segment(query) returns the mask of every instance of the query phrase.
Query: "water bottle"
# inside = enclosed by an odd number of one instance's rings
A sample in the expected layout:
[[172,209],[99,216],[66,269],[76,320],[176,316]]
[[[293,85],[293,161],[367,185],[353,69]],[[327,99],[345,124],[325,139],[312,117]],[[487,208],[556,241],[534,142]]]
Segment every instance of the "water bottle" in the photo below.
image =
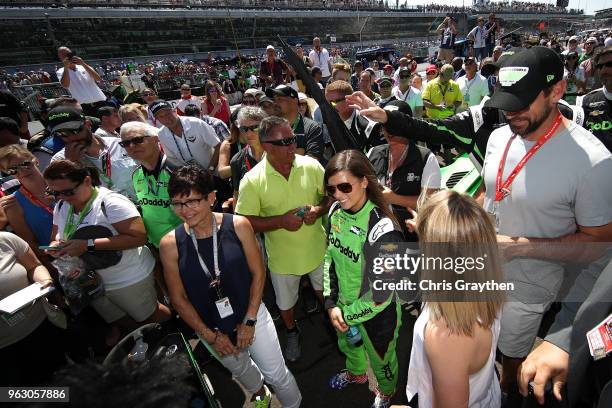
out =
[[357,347],[361,346],[363,343],[360,332],[359,331],[356,326],[349,326],[349,330],[346,332],[346,336],[347,340],[352,346]]
[[148,344],[143,341],[143,336],[138,337],[134,346],[128,355],[128,360],[135,362],[142,362],[146,360],[146,353],[148,349]]

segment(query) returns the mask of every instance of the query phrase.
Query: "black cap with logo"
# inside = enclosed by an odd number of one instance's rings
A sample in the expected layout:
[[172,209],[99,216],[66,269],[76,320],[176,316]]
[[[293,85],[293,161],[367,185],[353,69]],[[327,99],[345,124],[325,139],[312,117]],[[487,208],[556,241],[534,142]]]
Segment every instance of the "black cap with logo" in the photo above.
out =
[[299,99],[298,91],[289,86],[285,85],[280,85],[275,88],[267,88],[265,92],[268,98],[272,98],[275,96],[288,97],[296,99]]
[[536,46],[528,49],[518,48],[513,48],[503,53],[501,59],[501,66],[498,77],[500,87],[486,103],[485,106],[497,108],[510,112],[516,112],[524,110],[537,98],[541,91],[562,80],[564,71],[563,64],[558,54],[550,48]]
[[172,105],[168,102],[163,100],[156,100],[151,104],[149,108],[151,112],[154,116],[160,111],[166,109],[173,109]]
[[52,134],[53,133],[62,130],[76,130],[80,128],[85,121],[85,118],[80,111],[72,107],[64,106],[59,106],[49,111],[48,116],[48,126]]

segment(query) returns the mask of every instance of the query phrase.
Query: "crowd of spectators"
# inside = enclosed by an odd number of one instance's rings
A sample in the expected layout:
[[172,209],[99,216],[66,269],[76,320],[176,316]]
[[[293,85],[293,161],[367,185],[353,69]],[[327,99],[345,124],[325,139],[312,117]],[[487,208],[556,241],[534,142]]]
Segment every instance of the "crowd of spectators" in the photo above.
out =
[[[316,36],[309,47],[298,46],[288,56],[270,44],[264,54],[230,62],[215,59],[212,53],[203,61],[110,62],[92,66],[66,46],[59,48],[57,72],[2,73],[0,116],[0,263],[4,264],[2,298],[32,283],[64,292],[52,301],[69,318],[70,326],[53,319],[41,300],[0,321],[0,357],[12,367],[10,380],[3,371],[0,384],[33,385],[46,382],[67,356],[107,352],[127,333],[147,323],[185,323],[181,330],[204,346],[252,396],[253,407],[269,407],[272,387],[282,406],[299,407],[305,390],[292,374],[292,364],[304,358],[303,342],[312,326],[298,324],[294,315],[300,297],[311,316],[323,311],[324,325],[334,332],[347,367],[319,385],[336,390],[369,381],[368,364],[376,380],[372,408],[389,408],[393,400],[406,403],[418,396],[419,406],[452,405],[458,400],[493,407],[512,406],[533,379],[532,394],[542,403],[546,381],[555,380],[554,398],[561,399],[561,386],[567,381],[570,405],[579,397],[597,400],[610,372],[593,368],[582,327],[589,329],[612,312],[610,250],[606,247],[571,285],[582,294],[585,305],[564,304],[544,342],[536,347],[542,319],[560,291],[578,243],[609,243],[612,238],[612,195],[605,187],[612,170],[611,139],[612,33],[583,38],[544,38],[512,44],[501,43],[495,14],[470,31],[479,51],[457,56],[453,47],[458,28],[450,15],[437,27],[441,49],[422,74],[412,54],[381,53],[373,58],[347,62],[351,49],[327,49]],[[396,291],[375,291],[362,284],[369,280],[366,248],[384,251],[410,241],[484,244],[496,254],[499,243],[510,262],[504,278],[518,288],[500,297],[497,289],[481,301],[442,302],[434,296],[412,307],[420,313],[416,322],[406,383],[401,383],[396,348],[405,310]],[[43,131],[33,137],[28,133],[26,108],[10,93],[11,88],[57,80],[72,96],[40,101]],[[475,196],[445,191],[441,167],[450,165],[464,151],[484,179]],[[466,278],[482,284],[502,278],[501,258],[491,255],[484,275],[470,276],[446,270],[443,282]],[[101,294],[73,296],[75,275],[89,286],[105,287]],[[113,83],[130,89],[131,103],[103,90]],[[534,243],[567,244],[563,251],[542,255]],[[181,91],[176,100],[163,100],[161,93],[167,80]],[[569,92],[579,97],[572,104],[560,100]],[[47,349],[44,360],[27,351]],[[396,278],[395,269],[385,267],[384,277]],[[502,371],[496,375],[495,360],[499,350]],[[195,85],[202,85],[202,95],[194,95]],[[200,83],[182,82],[203,75]],[[421,41],[409,45],[432,45]]]

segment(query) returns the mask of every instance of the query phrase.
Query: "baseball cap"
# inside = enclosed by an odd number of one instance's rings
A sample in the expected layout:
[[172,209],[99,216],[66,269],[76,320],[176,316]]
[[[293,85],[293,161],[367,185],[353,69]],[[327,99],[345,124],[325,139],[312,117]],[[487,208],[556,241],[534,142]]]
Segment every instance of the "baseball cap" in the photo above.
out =
[[305,93],[299,92],[298,95],[298,99],[301,101],[305,101],[309,98],[308,97]]
[[464,64],[472,63],[476,62],[474,58],[472,57],[466,57],[464,61]]
[[393,81],[394,82],[392,78],[388,76],[383,76],[376,82],[380,85],[387,82],[393,85]]
[[571,36],[568,41],[570,42],[575,41],[577,42],[578,41],[578,37],[576,36]]
[[513,48],[505,52],[498,78],[500,87],[484,106],[497,108],[511,112],[518,112],[528,107],[536,98],[542,90],[560,81],[563,77],[564,70],[562,61],[556,52],[549,48],[536,46],[528,49],[518,48]]
[[412,116],[412,111],[410,107],[406,102],[399,100],[394,100],[385,105],[384,110],[389,111],[398,111],[405,114]]
[[411,74],[412,72],[410,68],[408,67],[401,67],[398,74],[400,77],[401,75],[406,73]]
[[64,106],[59,106],[49,111],[48,116],[48,125],[52,133],[53,133],[59,130],[77,130],[83,125],[85,118],[78,110],[72,107]]
[[275,88],[267,88],[265,93],[268,98],[272,98],[275,96],[288,97],[298,99],[298,92],[290,86],[284,85],[280,85]]
[[395,68],[392,65],[388,64],[384,66],[383,70],[392,70]]
[[266,48],[266,50],[275,50],[275,49],[272,45],[268,45]]
[[248,95],[251,96],[256,97],[254,98],[259,99],[263,94],[264,96],[264,92],[258,89],[253,88],[249,88],[244,92],[243,97]]
[[157,100],[152,103],[149,108],[151,112],[154,116],[160,111],[164,109],[173,109],[172,105],[170,103],[163,100]]
[[427,66],[426,71],[426,73],[435,72],[437,72],[437,68],[436,65],[430,64],[432,65]]
[[589,37],[585,42],[585,43],[589,43],[598,44],[598,41],[596,37]]

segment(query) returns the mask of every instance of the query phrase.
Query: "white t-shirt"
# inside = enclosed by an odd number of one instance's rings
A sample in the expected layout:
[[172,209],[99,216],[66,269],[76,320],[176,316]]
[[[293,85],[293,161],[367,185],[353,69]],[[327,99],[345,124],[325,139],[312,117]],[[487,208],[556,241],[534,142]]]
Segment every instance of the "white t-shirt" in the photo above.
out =
[[468,80],[466,75],[459,77],[456,81],[463,95],[464,101],[469,106],[474,106],[479,105],[484,97],[489,95],[489,89],[487,81],[481,74],[477,72],[472,80]]
[[176,106],[177,113],[181,115],[183,115],[187,106],[189,105],[193,105],[197,106],[200,111],[202,110],[202,102],[201,98],[193,95],[188,99],[180,99]]
[[[26,269],[19,263],[17,258],[26,254],[29,249],[28,244],[18,236],[8,232],[0,231],[0,300],[30,285],[27,275]],[[22,309],[9,317],[3,316],[0,317],[0,349],[4,348],[21,340],[34,331],[44,320],[46,317],[41,301],[38,301],[33,304]]]
[[[93,136],[98,138],[103,144],[98,157],[84,155],[80,162],[86,165],[94,165],[98,170],[103,187],[110,188],[111,190],[129,197],[132,201],[136,200],[132,179],[132,174],[138,165],[119,144],[120,139],[116,137],[107,137]],[[62,149],[51,158],[52,162],[58,160],[65,159],[65,149]],[[110,162],[110,175],[111,185],[109,186],[106,162]]]
[[[88,103],[93,103],[106,100],[106,98],[104,94],[97,85],[95,81],[87,72],[84,67],[76,64],[76,71],[69,70],[70,85],[69,85],[68,89],[73,97],[81,104]],[[64,73],[64,69],[62,66],[56,73],[60,81]]]
[[104,138],[119,138],[120,136],[117,132],[113,133],[111,133],[100,127],[94,132],[94,134]]
[[[106,290],[114,290],[126,287],[145,279],[152,272],[155,265],[155,260],[147,246],[142,246],[136,248],[123,250],[121,260],[116,265],[97,270],[104,283]],[[134,204],[124,196],[111,191],[103,187],[98,187],[99,194],[92,203],[91,209],[77,228],[92,225],[107,227],[115,236],[119,235],[117,231],[112,224],[141,216]],[[63,238],[63,233],[70,205],[64,201],[55,206],[53,218],[53,224],[57,226],[56,240]],[[78,215],[73,215],[73,223],[78,222]],[[102,201],[104,204],[106,216],[102,210]]]
[[484,26],[482,27],[476,26],[468,33],[468,38],[474,37],[474,43],[473,48],[482,48],[486,47],[486,35],[485,37],[486,30]]
[[436,157],[433,153],[430,153],[427,158],[427,160],[422,172],[421,181],[421,188],[436,189],[441,189],[441,173],[439,163]]
[[313,67],[319,67],[322,73],[322,77],[327,77],[331,75],[329,68],[330,57],[328,52],[326,48],[321,48],[321,52],[318,52],[314,49],[310,51],[309,56],[310,62]]
[[396,97],[398,100],[406,102],[410,107],[412,112],[414,116],[416,106],[417,107],[423,107],[423,102],[421,92],[417,89],[411,86],[408,89],[405,93],[402,93],[398,85],[392,88],[392,95]]
[[164,126],[159,130],[159,138],[170,163],[178,167],[191,163],[195,163],[205,169],[209,167],[215,148],[220,142],[213,128],[200,119],[192,117],[179,117],[183,130],[183,135],[180,137],[175,136],[170,129]]

